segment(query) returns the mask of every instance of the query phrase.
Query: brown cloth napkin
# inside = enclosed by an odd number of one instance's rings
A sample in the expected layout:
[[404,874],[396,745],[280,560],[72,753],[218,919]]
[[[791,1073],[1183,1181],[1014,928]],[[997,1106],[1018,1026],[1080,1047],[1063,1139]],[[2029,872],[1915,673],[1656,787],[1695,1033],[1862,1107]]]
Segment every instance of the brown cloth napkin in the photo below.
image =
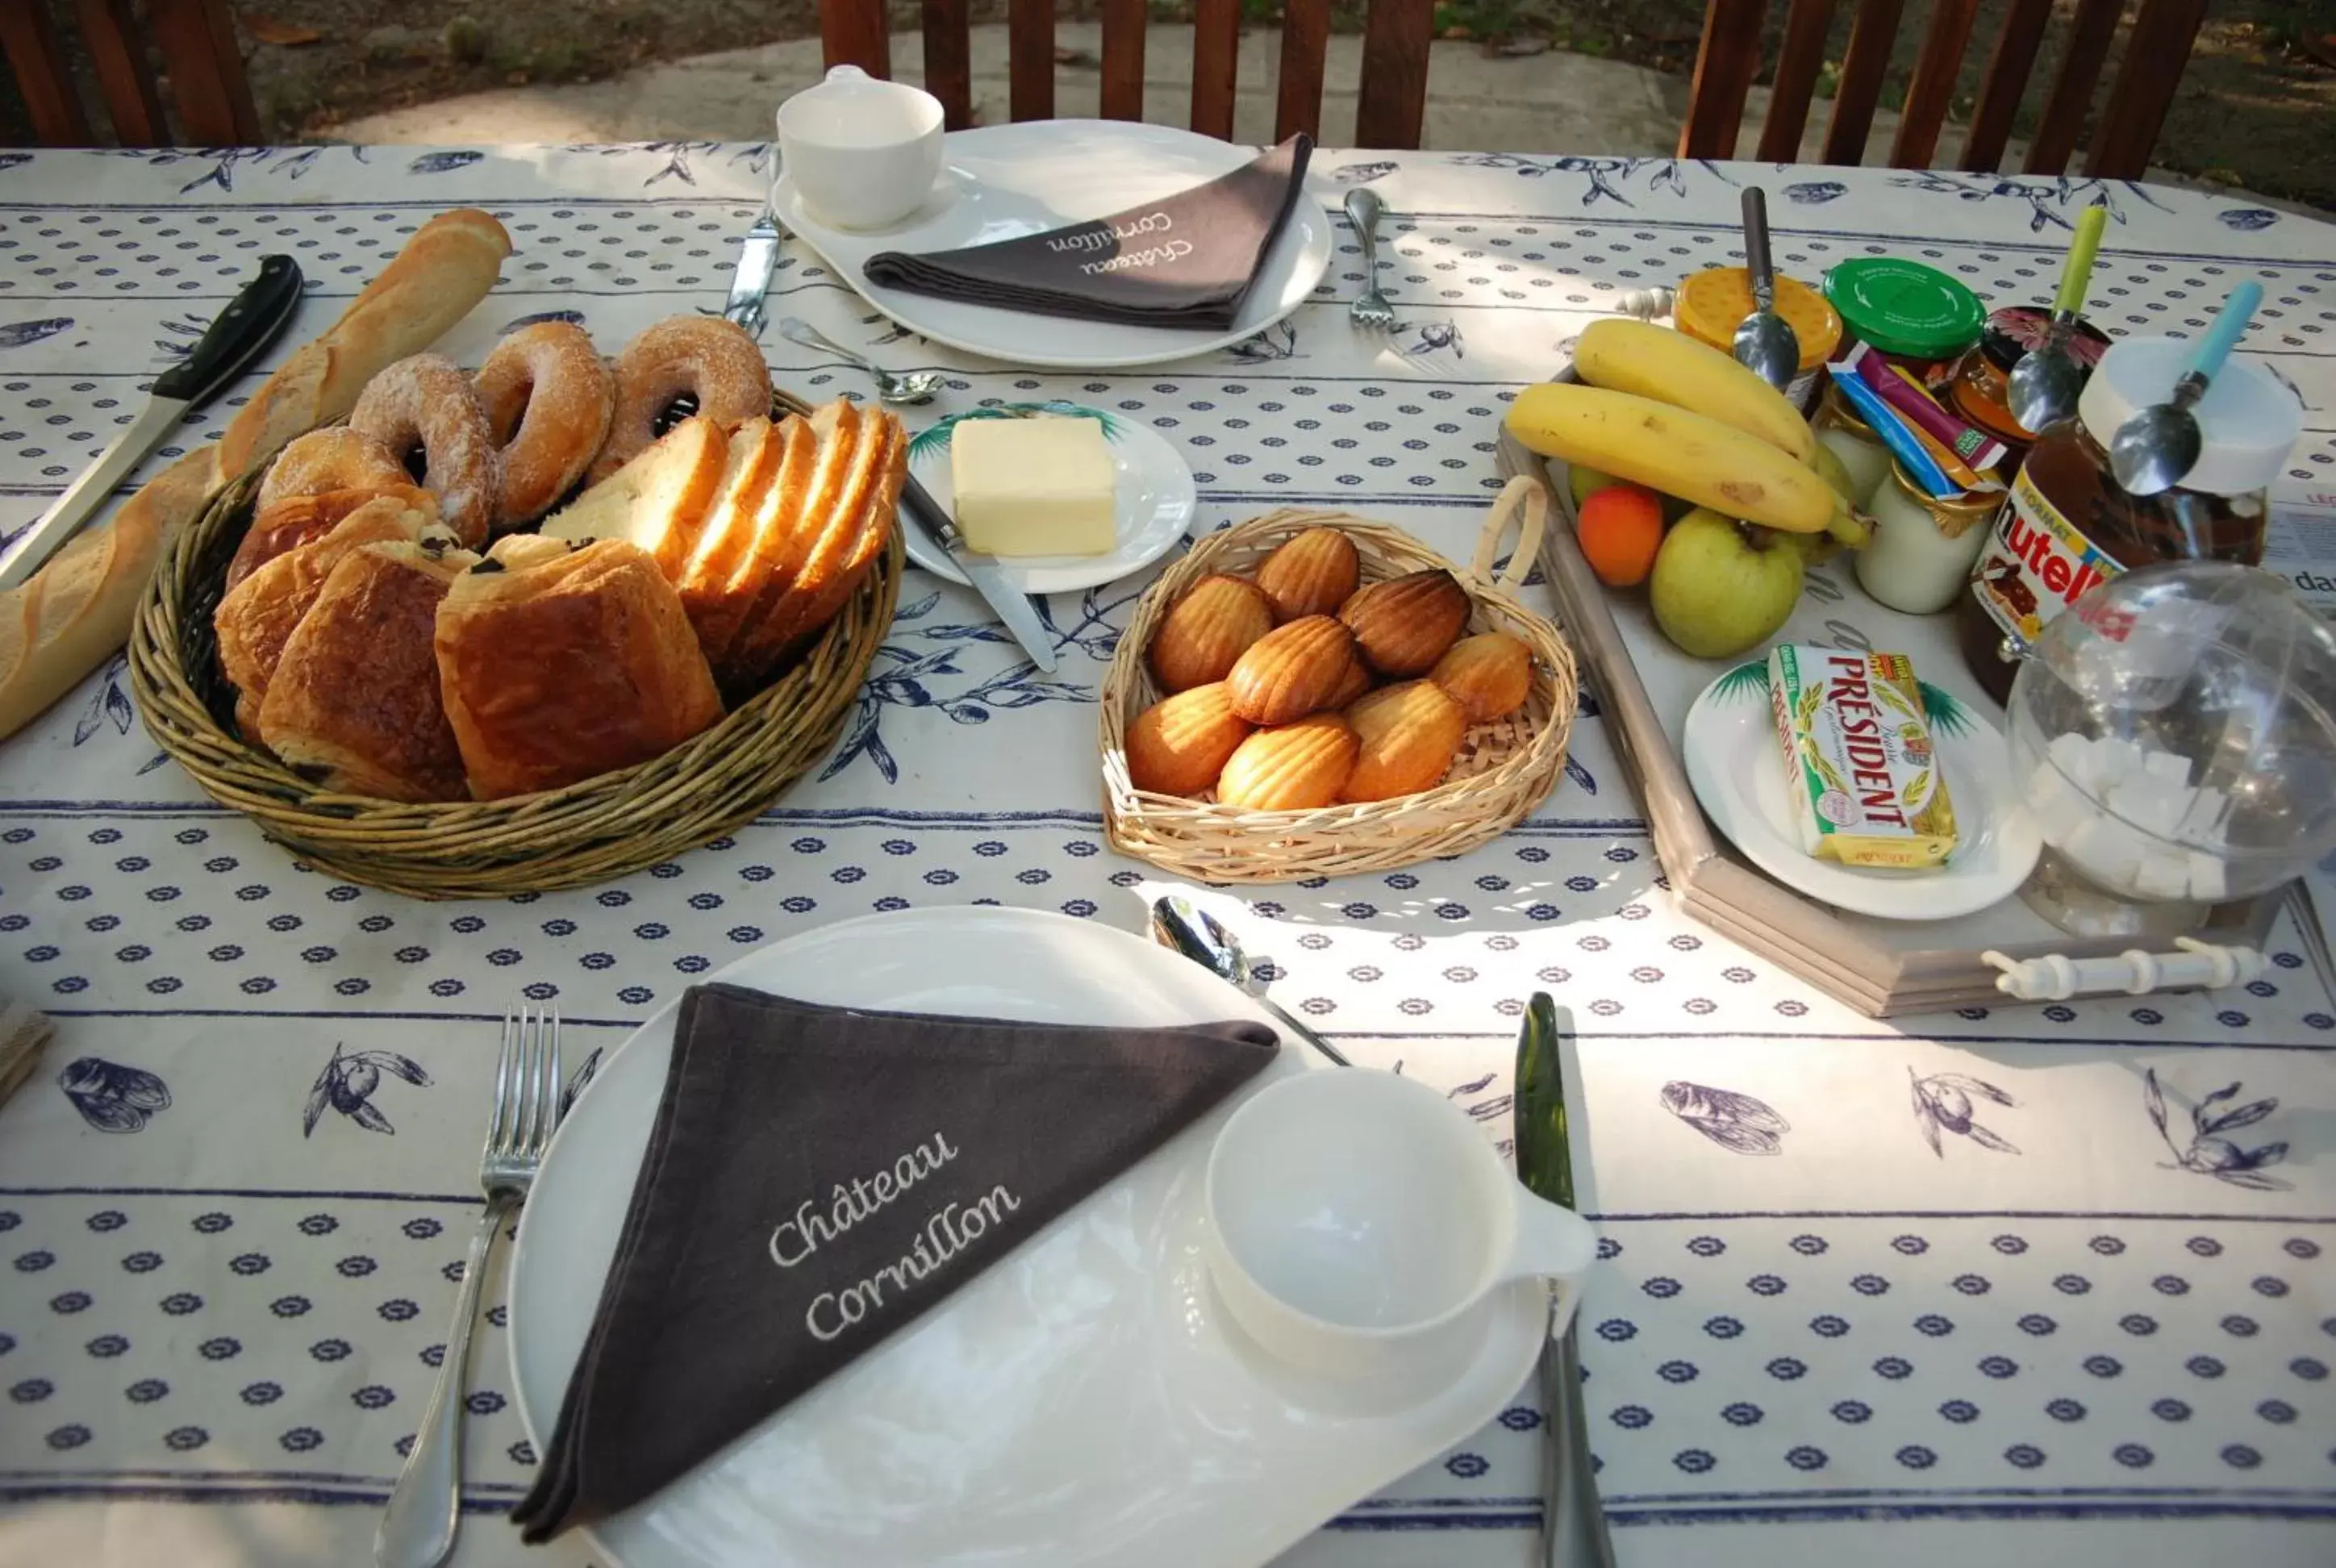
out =
[[881,285],[981,306],[1129,325],[1223,331],[1233,326],[1265,258],[1300,194],[1313,141],[1300,132],[1238,170],[1170,198],[1040,234],[926,255],[883,251],[864,263],[864,277]]
[[842,1009],[715,984],[685,994],[666,1087],[599,1306],[534,1487],[512,1514],[530,1544],[624,1509],[671,1482],[931,1308],[1053,1219],[1210,1109],[1270,1061],[1279,1048],[1273,1031],[1251,1022],[1151,1028],[1077,1027]]

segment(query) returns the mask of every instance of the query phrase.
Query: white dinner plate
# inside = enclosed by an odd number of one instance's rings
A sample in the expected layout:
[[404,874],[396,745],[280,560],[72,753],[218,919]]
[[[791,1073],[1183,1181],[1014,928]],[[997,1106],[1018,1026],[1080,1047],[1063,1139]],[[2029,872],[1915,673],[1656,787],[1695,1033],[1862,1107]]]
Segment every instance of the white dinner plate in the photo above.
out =
[[[665,1491],[585,1532],[603,1559],[628,1568],[1251,1568],[1484,1426],[1515,1395],[1538,1353],[1548,1298],[1531,1281],[1493,1298],[1454,1353],[1387,1382],[1321,1382],[1269,1362],[1225,1320],[1202,1263],[1198,1195],[1207,1149],[1245,1095],[1317,1059],[1289,1042],[1251,1085],[861,1358]],[[1265,1015],[1191,961],[1106,926],[1034,911],[968,907],[908,911],[828,926],[754,953],[709,978],[832,1004],[1096,1024],[1172,1024]],[[541,1453],[595,1310],[664,1085],[673,1038],[670,1006],[608,1058],[562,1124],[525,1209],[511,1267],[510,1345],[520,1413]]]
[[771,208],[777,219],[810,245],[844,282],[901,326],[935,342],[1010,364],[1067,368],[1127,367],[1183,359],[1234,345],[1279,322],[1305,302],[1326,271],[1333,248],[1330,217],[1308,190],[1301,190],[1231,330],[1216,332],[1085,321],[952,301],[870,283],[861,269],[868,259],[883,251],[932,252],[1038,233],[1178,193],[1240,168],[1258,157],[1257,150],[1171,127],[1109,121],[1056,120],[978,128],[946,136],[943,171],[926,204],[901,223],[881,232],[831,229],[810,211],[784,171],[774,185]]
[[1715,681],[1696,699],[1686,720],[1683,760],[1698,803],[1723,834],[1755,865],[1781,882],[1838,908],[1879,918],[1907,920],[1944,920],[1986,909],[2018,890],[2040,855],[2041,834],[2012,791],[2007,749],[2000,733],[1984,718],[1939,688],[1923,688],[1942,770],[1955,816],[1959,840],[1946,867],[1936,871],[1905,871],[1845,866],[1803,852],[1791,811],[1786,771],[1771,716],[1765,660],[1740,665]]
[[[1095,556],[999,557],[1006,576],[1025,594],[1076,591],[1116,580],[1157,560],[1184,536],[1196,508],[1196,491],[1189,467],[1173,445],[1151,427],[1124,416],[1056,400],[1039,404],[1012,404],[951,415],[914,434],[909,446],[911,472],[945,511],[955,511],[950,443],[952,429],[968,419],[1002,416],[1085,416],[1101,423],[1114,470],[1115,547],[1109,553]],[[916,564],[953,582],[965,583],[965,575],[904,508],[900,512],[908,553]]]

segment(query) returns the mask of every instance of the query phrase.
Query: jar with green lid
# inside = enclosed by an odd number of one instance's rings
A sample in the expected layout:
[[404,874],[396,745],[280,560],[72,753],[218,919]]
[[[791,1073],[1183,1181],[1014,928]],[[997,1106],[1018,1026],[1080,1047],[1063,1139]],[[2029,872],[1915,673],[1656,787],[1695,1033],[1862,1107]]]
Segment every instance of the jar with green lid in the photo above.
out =
[[1824,279],[1824,294],[1844,322],[1844,346],[1861,341],[1927,382],[1932,365],[1955,359],[1979,340],[1987,312],[1973,291],[1937,268],[1895,258],[1874,257],[1845,260],[1830,268]]
[[1893,458],[1871,427],[1833,385],[1829,375],[1815,413],[1810,416],[1810,426],[1818,440],[1834,453],[1850,476],[1854,504],[1861,509],[1869,507],[1875,493],[1888,483]]

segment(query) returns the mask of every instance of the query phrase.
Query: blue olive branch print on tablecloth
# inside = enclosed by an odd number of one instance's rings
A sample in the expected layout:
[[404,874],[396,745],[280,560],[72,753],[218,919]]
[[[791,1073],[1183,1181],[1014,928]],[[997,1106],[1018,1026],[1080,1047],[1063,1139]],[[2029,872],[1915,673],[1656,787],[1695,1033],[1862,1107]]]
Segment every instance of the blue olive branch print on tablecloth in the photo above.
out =
[[116,733],[127,735],[135,717],[131,702],[121,681],[126,670],[126,654],[116,653],[103,669],[95,692],[76,722],[72,744],[78,747],[97,735],[110,720]]
[[70,329],[75,325],[73,317],[51,317],[0,326],[0,350],[22,347]]
[[346,1053],[338,1042],[311,1089],[303,1112],[303,1137],[310,1136],[327,1105],[370,1131],[394,1135],[394,1126],[370,1101],[385,1071],[416,1086],[429,1086],[433,1080],[418,1063],[396,1052],[382,1049]]
[[1465,359],[1463,334],[1457,324],[1450,321],[1420,323],[1416,328],[1416,341],[1398,350],[1407,357],[1423,357],[1448,350],[1455,359]]
[[2003,1089],[1966,1075],[1949,1073],[1922,1077],[1908,1066],[1914,1112],[1920,1131],[1936,1156],[1944,1158],[1941,1130],[1967,1137],[1990,1151],[2016,1154],[2021,1152],[2006,1139],[1973,1120],[1973,1096],[2007,1107],[2015,1107],[2018,1102]]
[[144,1129],[152,1115],[170,1106],[171,1097],[164,1081],[152,1073],[93,1057],[82,1057],[72,1062],[58,1074],[57,1085],[86,1124],[97,1131],[111,1134],[136,1133]]
[[1718,1145],[1740,1155],[1775,1155],[1781,1153],[1781,1136],[1791,1130],[1789,1123],[1767,1104],[1750,1096],[1676,1079],[1665,1085],[1659,1098],[1661,1107]]
[[1286,319],[1226,348],[1224,352],[1237,363],[1252,365],[1305,357],[1298,353],[1299,335],[1293,319]]
[[369,162],[365,148],[354,146],[302,148],[277,147],[180,149],[94,149],[100,156],[131,159],[160,168],[190,161],[211,163],[208,171],[180,187],[181,196],[210,184],[224,192],[233,192],[233,171],[238,165],[267,166],[267,172],[285,175],[297,181],[316,167],[320,157],[329,152],[346,153],[360,163]]
[[[882,644],[860,694],[852,727],[819,778],[822,782],[839,774],[865,755],[890,785],[899,784],[899,765],[881,735],[881,716],[886,707],[937,708],[957,724],[985,724],[994,712],[1021,709],[1051,701],[1094,701],[1092,688],[1042,677],[1036,666],[1026,659],[959,693],[936,692],[933,677],[963,675],[956,660],[968,643],[1008,641],[1003,628],[988,623],[937,625],[920,628],[914,635],[943,643],[941,647],[920,652],[894,643]],[[922,618],[937,608],[943,597],[937,591],[895,613],[894,627]],[[1040,599],[1041,616],[1051,623],[1046,600]],[[1085,597],[1091,607],[1095,597],[1091,589]]]
[[1399,166],[1392,161],[1370,161],[1342,165],[1332,171],[1331,176],[1334,182],[1342,186],[1367,184],[1395,171]]
[[[1685,166],[1679,159],[1567,156],[1555,158],[1531,158],[1507,152],[1456,155],[1452,161],[1462,166],[1509,170],[1522,177],[1536,178],[1555,174],[1576,174],[1587,177],[1581,205],[1589,207],[1608,199],[1625,207],[1636,206],[1622,188],[1644,172],[1646,191],[1680,197],[1687,195]],[[1698,167],[1732,187],[1738,182],[1708,161],[1698,161]]]
[[1965,201],[1979,202],[2000,197],[2025,199],[2031,206],[2029,228],[2032,233],[2054,226],[2073,231],[2074,223],[2069,214],[2095,203],[2107,208],[2111,221],[2122,224],[2130,221],[2117,202],[2121,194],[2164,211],[2170,210],[2133,182],[2068,178],[2029,180],[2000,179],[1990,175],[1956,175],[1935,171],[1925,171],[1893,178],[1893,185],[1932,194],[1952,195]]
[[596,1075],[603,1055],[603,1047],[595,1047],[583,1063],[569,1078],[561,1094],[560,1101],[560,1115],[564,1117],[577,1098],[589,1085]]
[[2145,1072],[2145,1103],[2151,1120],[2175,1156],[2175,1164],[2160,1166],[2210,1175],[2227,1183],[2256,1191],[2291,1191],[2292,1183],[2263,1174],[2263,1167],[2282,1163],[2290,1146],[2284,1140],[2246,1149],[2221,1135],[2263,1121],[2276,1112],[2280,1102],[2274,1097],[2266,1097],[2227,1109],[2216,1109],[2239,1096],[2243,1085],[2236,1080],[2198,1100],[2191,1109],[2192,1136],[2186,1149],[2171,1135],[2165,1096],[2154,1067]]

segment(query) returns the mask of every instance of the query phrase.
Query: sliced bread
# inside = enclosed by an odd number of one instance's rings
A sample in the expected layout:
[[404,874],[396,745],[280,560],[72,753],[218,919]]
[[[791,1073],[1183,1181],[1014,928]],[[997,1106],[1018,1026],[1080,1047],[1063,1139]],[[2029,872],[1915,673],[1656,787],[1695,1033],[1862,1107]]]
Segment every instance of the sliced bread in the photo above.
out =
[[782,453],[776,427],[766,416],[756,416],[732,432],[725,472],[717,496],[706,514],[675,584],[704,647],[715,647],[744,612],[745,606],[731,606],[727,584],[740,560],[752,547],[757,513]]
[[715,500],[725,469],[729,439],[716,422],[701,416],[689,418],[540,525],[541,534],[570,541],[607,538],[626,540],[650,553],[669,580],[675,580],[685,564],[701,522]]

